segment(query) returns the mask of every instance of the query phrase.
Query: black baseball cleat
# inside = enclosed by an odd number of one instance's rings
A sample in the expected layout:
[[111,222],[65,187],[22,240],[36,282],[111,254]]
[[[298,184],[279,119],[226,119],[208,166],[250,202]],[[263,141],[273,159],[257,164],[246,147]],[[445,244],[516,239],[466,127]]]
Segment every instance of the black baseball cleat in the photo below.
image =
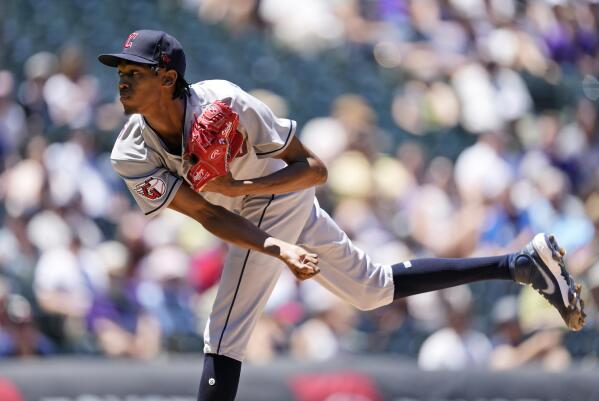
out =
[[510,255],[509,264],[510,271],[514,280],[522,284],[529,284],[555,307],[562,317],[569,329],[577,331],[583,327],[585,321],[584,304],[580,296],[581,286],[576,284],[566,268],[564,261],[565,250],[559,246],[554,235],[539,233],[519,252]]

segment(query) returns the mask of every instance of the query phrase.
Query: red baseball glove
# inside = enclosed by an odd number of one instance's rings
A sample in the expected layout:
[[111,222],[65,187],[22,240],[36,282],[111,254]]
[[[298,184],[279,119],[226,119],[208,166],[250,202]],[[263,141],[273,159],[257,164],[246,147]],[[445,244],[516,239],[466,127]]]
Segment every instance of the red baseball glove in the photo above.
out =
[[240,151],[243,140],[242,136],[237,130],[239,119],[238,115],[226,103],[219,101],[213,101],[194,122],[188,139],[186,155],[195,163],[186,175],[194,191],[199,192],[208,181],[219,176],[226,175],[229,171],[229,163]]

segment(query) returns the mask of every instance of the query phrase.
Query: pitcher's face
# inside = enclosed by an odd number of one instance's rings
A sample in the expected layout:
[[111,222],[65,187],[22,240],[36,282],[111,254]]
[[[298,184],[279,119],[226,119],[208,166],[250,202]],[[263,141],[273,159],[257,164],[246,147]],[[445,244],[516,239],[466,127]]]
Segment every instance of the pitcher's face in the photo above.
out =
[[118,65],[120,101],[124,108],[125,114],[142,113],[152,105],[158,101],[160,94],[161,82],[160,73],[153,70],[148,66],[144,65],[129,63],[122,63]]

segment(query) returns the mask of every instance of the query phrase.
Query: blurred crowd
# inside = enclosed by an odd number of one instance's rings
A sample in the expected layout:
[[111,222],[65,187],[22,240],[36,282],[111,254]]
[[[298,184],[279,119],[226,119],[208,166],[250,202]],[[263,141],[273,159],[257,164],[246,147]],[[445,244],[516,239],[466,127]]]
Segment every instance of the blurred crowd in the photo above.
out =
[[[573,362],[596,363],[599,359],[599,163],[599,3],[595,1],[433,0],[346,0],[342,1],[226,0],[186,0],[179,3],[190,23],[223,30],[216,53],[240,35],[264,35],[261,46],[295,54],[311,69],[330,61],[323,54],[356,59],[337,72],[356,84],[298,126],[299,136],[329,166],[329,182],[318,190],[319,200],[356,244],[380,263],[394,263],[416,257],[464,257],[507,253],[525,245],[536,232],[554,232],[567,250],[568,269],[583,283],[589,319],[582,333],[567,334],[559,316],[536,292],[509,282],[488,282],[410,297],[375,311],[359,312],[312,282],[297,283],[288,271],[282,275],[249,344],[248,361],[261,364],[278,357],[324,360],[345,353],[391,354],[416,359],[422,369],[509,368],[528,363],[559,371]],[[170,210],[150,220],[141,214],[109,164],[111,144],[125,118],[116,97],[115,82],[90,73],[93,54],[86,54],[81,47],[70,45],[29,55],[20,68],[0,70],[0,357],[69,354],[84,354],[151,359],[171,352],[201,352],[203,330],[216,289],[227,247],[193,221]],[[255,87],[247,88],[282,117],[296,118],[291,94]],[[369,90],[383,86],[391,93],[386,103]],[[102,90],[113,85],[115,93],[107,99]],[[375,67],[378,75],[359,75]],[[318,83],[307,89],[317,93]]]

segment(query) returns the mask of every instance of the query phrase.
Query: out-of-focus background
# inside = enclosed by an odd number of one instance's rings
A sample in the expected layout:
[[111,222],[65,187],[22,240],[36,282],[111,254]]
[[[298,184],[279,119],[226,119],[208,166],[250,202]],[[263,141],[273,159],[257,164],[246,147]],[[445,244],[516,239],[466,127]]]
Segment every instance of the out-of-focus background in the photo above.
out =
[[127,0],[1,0],[0,11],[0,358],[7,358],[2,370],[17,366],[16,358],[94,357],[155,361],[183,354],[200,359],[203,330],[217,286],[226,247],[192,221],[171,211],[149,220],[141,214],[108,161],[111,146],[125,119],[117,97],[117,72],[96,62],[98,53],[117,51],[129,33],[140,28],[165,30],[179,39],[187,53],[189,82],[218,78],[233,81],[268,104],[277,115],[298,120],[298,134],[329,166],[329,182],[317,191],[320,202],[356,244],[379,262],[394,263],[416,257],[461,257],[502,254],[522,247],[538,231],[555,233],[568,251],[567,261],[572,274],[582,283],[589,317],[583,332],[567,333],[558,314],[535,292],[509,282],[487,282],[408,298],[376,311],[361,312],[341,302],[311,281],[299,284],[285,271],[271,298],[249,346],[247,365],[259,368],[280,361],[333,363],[346,357],[364,360],[385,356],[428,370],[501,370],[530,366],[549,373],[598,365],[599,240],[599,5],[598,1],[532,0]]

